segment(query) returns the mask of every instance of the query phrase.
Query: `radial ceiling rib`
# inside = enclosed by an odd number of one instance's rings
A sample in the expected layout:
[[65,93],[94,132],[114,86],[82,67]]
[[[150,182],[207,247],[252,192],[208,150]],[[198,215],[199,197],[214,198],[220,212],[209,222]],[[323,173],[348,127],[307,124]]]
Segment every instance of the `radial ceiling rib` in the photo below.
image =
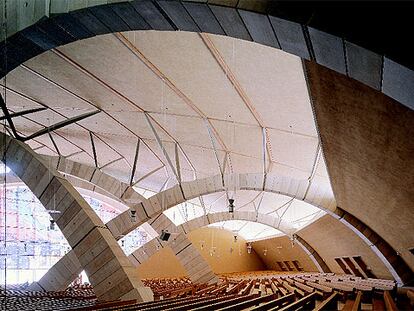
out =
[[224,150],[228,150],[224,142],[221,138],[208,119],[208,117],[194,104],[190,98],[186,95],[177,87],[171,81],[168,77],[147,58],[140,50],[121,33],[115,33],[115,37],[125,46],[146,66],[170,88],[178,97],[182,99],[185,104],[186,104],[202,118],[207,120],[214,131],[214,135]]
[[[199,35],[211,54],[225,74],[228,79],[231,83],[240,97],[255,119],[259,125],[259,126],[263,128],[266,133],[266,137],[268,135],[266,129],[264,122],[261,117],[255,109],[253,104],[248,96],[237,79],[219,51],[210,38],[208,34],[200,33]],[[267,152],[269,153],[269,158],[273,159],[270,148],[267,148]]]
[[[73,66],[84,74],[91,78],[98,83],[117,96],[123,101],[137,109],[140,112],[144,113],[144,109],[127,97],[104,81],[75,61],[61,51],[57,49],[52,49],[51,51]],[[167,136],[175,142],[179,143],[161,124],[150,115],[146,114],[146,117],[151,119],[156,125],[160,127]],[[120,125],[126,129],[133,134],[133,131],[124,125],[119,121],[115,118],[109,114],[106,114],[110,117]],[[161,162],[162,162],[149,146],[147,146]],[[141,139],[140,136],[134,133],[134,135]]]

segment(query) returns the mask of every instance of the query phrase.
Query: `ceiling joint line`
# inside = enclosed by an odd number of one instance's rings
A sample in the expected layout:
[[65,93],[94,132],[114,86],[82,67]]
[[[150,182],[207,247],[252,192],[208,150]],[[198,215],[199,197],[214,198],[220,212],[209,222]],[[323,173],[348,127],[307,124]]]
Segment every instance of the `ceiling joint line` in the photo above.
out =
[[217,149],[215,145],[214,140],[211,129],[210,124],[206,118],[205,117],[204,122],[206,126],[210,141],[214,151],[215,158],[217,162],[219,169],[219,170],[221,177],[221,181],[224,188],[224,173],[221,167],[221,164],[218,155]]
[[63,157],[68,158],[69,158],[82,153],[83,152],[85,151],[81,149],[81,150],[74,152],[66,156]]
[[157,172],[165,167],[164,163],[163,165],[160,166],[152,170],[138,179],[138,180],[134,182],[132,186],[135,186],[140,182],[153,174]]
[[178,183],[181,184],[181,181],[170,158],[159,136],[150,119],[147,114],[148,113],[144,113],[146,120],[152,131],[154,136],[155,136],[156,140],[164,155],[170,168],[174,174]]
[[120,156],[122,157],[113,160],[100,167],[100,171],[101,170],[119,161],[124,160],[124,157]]
[[[121,33],[117,33],[113,35],[124,45],[149,69],[171,89],[178,97],[182,99],[187,106],[188,106],[202,118],[207,118],[204,112],[194,104],[192,100],[177,87],[166,75],[145,56],[138,48]],[[215,135],[223,149],[228,150],[224,142],[215,130]]]
[[111,86],[108,83],[101,79],[93,73],[74,60],[58,49],[53,49],[49,50],[64,60],[86,75],[94,80],[121,99],[131,105],[137,109],[141,112],[144,112],[144,109],[142,108],[127,97]]
[[[214,44],[209,35],[205,33],[198,33],[207,48],[222,70],[225,74],[227,78],[232,85],[256,121],[263,129],[265,127],[263,119],[261,117],[254,107],[253,103],[251,101],[233,72],[218,49]],[[270,158],[272,158],[272,154],[270,152]]]

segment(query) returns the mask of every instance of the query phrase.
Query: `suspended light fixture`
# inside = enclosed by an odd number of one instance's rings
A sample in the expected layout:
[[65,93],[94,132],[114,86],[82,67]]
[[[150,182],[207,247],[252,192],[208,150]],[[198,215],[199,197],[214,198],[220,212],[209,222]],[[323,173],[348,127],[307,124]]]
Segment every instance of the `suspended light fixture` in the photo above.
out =
[[234,199],[229,199],[229,207],[228,205],[229,209],[229,213],[233,213],[234,211]]
[[247,244],[247,250],[248,254],[251,254],[252,250],[252,246],[250,242]]
[[264,249],[263,254],[265,257],[267,254],[267,249]]

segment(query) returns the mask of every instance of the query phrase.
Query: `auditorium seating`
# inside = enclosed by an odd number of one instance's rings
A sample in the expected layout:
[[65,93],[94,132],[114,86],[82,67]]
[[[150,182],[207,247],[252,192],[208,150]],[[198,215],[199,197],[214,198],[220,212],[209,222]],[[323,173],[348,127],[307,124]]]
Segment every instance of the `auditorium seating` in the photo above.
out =
[[33,292],[25,291],[25,286],[13,286],[1,290],[1,303],[8,310],[54,310],[58,311],[71,310],[83,311],[92,310],[153,310],[257,310],[356,310],[366,309],[379,310],[398,310],[395,299],[397,293],[395,281],[375,279],[364,279],[350,275],[338,275],[331,273],[304,273],[264,271],[246,273],[236,273],[221,275],[218,284],[194,284],[187,278],[171,278],[143,279],[144,284],[152,289],[154,293],[154,301],[150,302],[139,303],[134,300],[122,301],[98,302],[91,287],[87,285],[72,286],[61,292]]

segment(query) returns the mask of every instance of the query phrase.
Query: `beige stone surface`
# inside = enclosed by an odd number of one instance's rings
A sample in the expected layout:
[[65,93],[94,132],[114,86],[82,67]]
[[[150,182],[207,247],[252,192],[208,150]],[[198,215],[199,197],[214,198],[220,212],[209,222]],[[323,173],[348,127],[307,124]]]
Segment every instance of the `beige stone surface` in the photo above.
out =
[[351,231],[342,224],[329,216],[325,216],[297,233],[306,240],[320,255],[325,261],[331,270],[336,273],[343,273],[342,269],[339,266],[333,258],[339,257],[360,256],[372,270],[375,275],[379,278],[392,279],[392,277],[388,270],[366,243],[365,243]]

